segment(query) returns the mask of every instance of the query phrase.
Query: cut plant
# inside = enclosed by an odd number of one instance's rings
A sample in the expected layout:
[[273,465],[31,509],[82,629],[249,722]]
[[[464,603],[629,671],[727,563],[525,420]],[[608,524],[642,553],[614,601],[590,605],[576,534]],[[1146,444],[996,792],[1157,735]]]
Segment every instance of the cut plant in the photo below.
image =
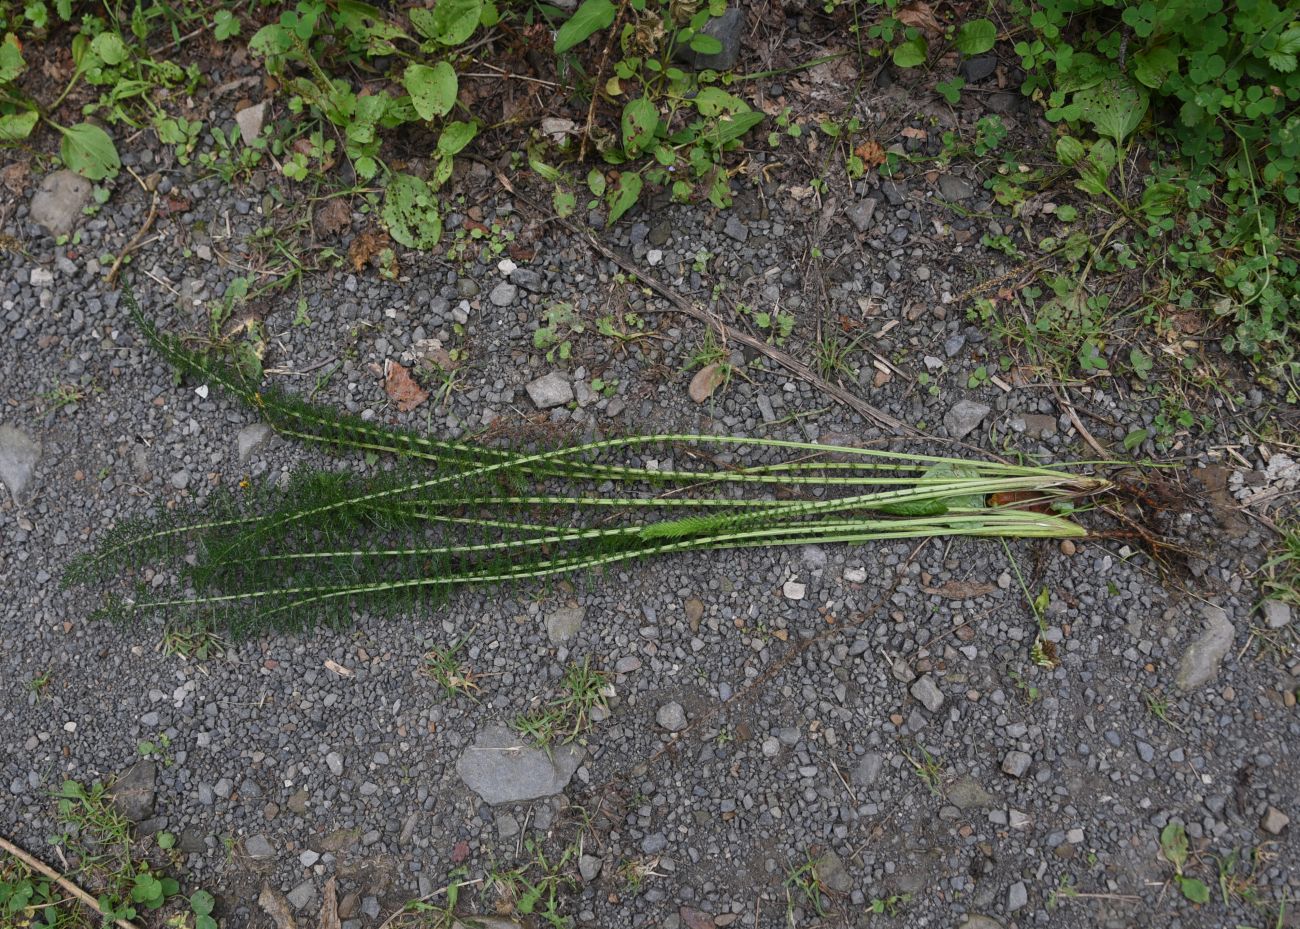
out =
[[[1061,538],[1086,534],[1064,514],[1110,485],[1103,478],[1051,469],[771,439],[677,434],[620,437],[539,450],[518,450],[439,440],[353,418],[260,385],[158,331],[142,315],[128,291],[125,299],[147,339],[170,363],[250,403],[284,436],[345,451],[394,455],[397,466],[373,476],[338,470],[300,470],[286,489],[244,490],[213,501],[201,512],[174,512],[122,525],[67,570],[68,582],[121,583],[105,611],[122,619],[152,612],[225,627],[236,637],[267,628],[300,629],[314,622],[345,624],[360,607],[439,603],[458,587],[527,582],[612,566],[651,555],[691,553],[717,549],[951,536]],[[664,467],[659,461],[709,462],[720,448],[748,457],[749,464]],[[180,578],[172,586],[145,587],[142,571],[162,561]],[[995,493],[1016,503],[997,505]]]

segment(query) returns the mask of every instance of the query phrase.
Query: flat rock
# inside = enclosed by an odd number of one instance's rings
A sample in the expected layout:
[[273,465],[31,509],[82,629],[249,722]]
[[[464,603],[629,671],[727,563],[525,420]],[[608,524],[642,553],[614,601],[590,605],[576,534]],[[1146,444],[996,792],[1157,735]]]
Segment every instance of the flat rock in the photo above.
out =
[[274,435],[274,431],[268,424],[259,422],[246,426],[239,431],[237,438],[238,458],[241,463],[245,462],[250,458],[254,451],[263,445]]
[[553,371],[528,383],[525,388],[530,398],[538,409],[548,409],[570,403],[574,398],[574,392],[568,378],[558,371]]
[[1004,929],[1003,924],[996,919],[984,915],[974,914],[969,914],[965,919],[958,927],[958,929]]
[[1026,884],[1022,881],[1017,881],[1009,887],[1007,899],[1007,912],[1015,912],[1023,908],[1028,902],[1028,894]]
[[594,880],[599,874],[603,865],[602,859],[595,856],[583,854],[579,857],[578,864],[580,874],[584,882],[589,883]]
[[980,402],[968,400],[960,400],[944,415],[943,422],[948,432],[949,437],[955,439],[962,439],[974,430],[991,411],[991,407]]
[[982,55],[965,60],[960,65],[958,70],[960,75],[969,83],[976,83],[986,79],[995,73],[998,63],[997,55]]
[[1235,628],[1222,608],[1206,604],[1201,610],[1204,621],[1203,631],[1184,653],[1180,661],[1176,678],[1176,685],[1185,692],[1197,689],[1212,681],[1217,675],[1222,661],[1231,648],[1235,633]]
[[953,174],[943,174],[938,179],[938,185],[941,195],[948,200],[963,200],[971,198],[975,192],[974,186],[964,178]]
[[1275,807],[1270,805],[1262,819],[1260,825],[1265,832],[1275,835],[1280,834],[1289,824],[1290,820],[1287,815]]
[[264,124],[266,108],[266,103],[262,102],[242,109],[236,112],[235,119],[240,131],[241,138],[245,145],[252,146],[258,139]]
[[910,688],[911,695],[924,705],[929,712],[937,712],[941,707],[944,701],[943,693],[937,686],[931,676],[927,674],[920,677]]
[[503,726],[493,725],[480,732],[472,745],[466,748],[456,763],[456,771],[468,787],[484,801],[492,805],[518,802],[557,795],[564,790],[584,757],[584,749],[574,745],[552,746],[550,756],[544,750],[529,745],[516,734]]
[[827,849],[814,863],[814,867],[818,880],[828,889],[836,893],[844,894],[852,890],[852,880],[838,854],[831,849]]
[[883,769],[884,760],[883,755],[877,752],[867,752],[855,766],[851,774],[851,780],[854,785],[860,787],[870,787],[877,781]]
[[489,916],[465,917],[469,920],[468,924],[458,919],[452,922],[451,929],[525,929],[521,924],[513,920],[501,917]]
[[1292,619],[1292,610],[1288,604],[1279,600],[1271,599],[1263,602],[1261,609],[1267,627],[1271,629],[1278,629],[1283,628],[1290,624]]
[[720,51],[710,54],[702,54],[694,51],[687,46],[683,46],[676,51],[674,56],[678,61],[697,69],[727,70],[733,67],[739,55],[741,47],[745,22],[743,10],[733,6],[724,11],[723,15],[710,19],[700,31],[718,40],[723,47]]
[[1001,770],[1012,777],[1021,778],[1027,773],[1032,763],[1032,756],[1022,751],[1012,750],[1005,755],[1001,765]]
[[310,878],[296,885],[286,896],[287,902],[296,910],[306,909],[314,900],[316,896],[316,889],[314,883]]
[[275,853],[274,848],[268,838],[263,834],[257,834],[247,839],[244,844],[245,851],[250,858],[261,860],[273,857]]
[[873,224],[874,214],[880,202],[874,198],[865,198],[854,203],[847,211],[848,218],[856,230],[863,233],[867,232]]
[[27,501],[27,493],[37,464],[41,454],[41,443],[20,430],[10,426],[0,426],[0,479],[8,489],[16,503],[23,503]]
[[997,803],[997,798],[991,794],[980,784],[971,777],[967,776],[958,780],[945,791],[945,795],[950,803],[962,810],[985,808],[993,806]]
[[501,282],[495,286],[489,294],[489,298],[494,305],[502,308],[510,306],[515,300],[518,294],[518,287],[514,284],[507,282]]
[[558,645],[570,639],[578,633],[585,614],[585,609],[578,607],[563,607],[548,614],[546,618],[546,626],[548,637],[553,644]]
[[660,707],[656,713],[656,721],[663,728],[671,732],[676,732],[686,728],[687,724],[686,714],[680,703],[674,701]]
[[92,185],[88,180],[69,170],[58,170],[45,177],[30,201],[29,216],[31,221],[43,227],[50,235],[59,236],[71,233],[79,221],[92,193]]
[[150,760],[140,760],[130,767],[115,781],[111,790],[112,801],[122,815],[133,822],[140,822],[153,816],[155,800],[156,764]]

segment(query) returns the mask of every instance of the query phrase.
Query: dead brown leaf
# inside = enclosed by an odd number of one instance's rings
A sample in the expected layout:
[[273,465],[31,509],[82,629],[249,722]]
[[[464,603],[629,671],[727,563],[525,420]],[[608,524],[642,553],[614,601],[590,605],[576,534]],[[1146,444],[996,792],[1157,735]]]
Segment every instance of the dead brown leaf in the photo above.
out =
[[389,247],[389,239],[387,233],[381,230],[373,229],[368,229],[355,237],[349,247],[349,258],[355,272],[359,272],[369,265],[383,250]]
[[320,208],[316,210],[313,218],[317,232],[321,235],[337,235],[351,225],[352,212],[348,203],[341,197],[335,197],[326,201]]
[[924,0],[915,0],[901,8],[894,14],[895,18],[905,26],[916,28],[931,36],[940,34],[943,30],[932,9]]
[[336,674],[343,677],[352,677],[354,672],[331,659],[326,659],[324,664],[327,669]]
[[386,365],[386,374],[384,384],[384,389],[399,411],[407,412],[423,404],[429,397],[428,391],[421,387],[410,375],[409,370],[396,362],[388,361]]
[[721,386],[726,382],[728,371],[719,363],[712,363],[701,368],[692,379],[688,388],[688,394],[691,400],[698,404],[703,403]]
[[925,593],[940,596],[949,599],[958,600],[969,599],[987,595],[996,590],[996,585],[990,583],[965,581],[950,581],[938,588],[928,587],[921,588]]
[[905,127],[899,132],[903,137],[920,140],[924,140],[928,138],[928,132],[924,129],[913,127]]
[[25,162],[14,162],[0,169],[0,181],[6,189],[15,194],[20,194],[25,189],[30,173],[30,166]]
[[267,883],[263,885],[257,901],[259,906],[271,919],[277,929],[297,929],[297,925],[288,902],[284,895]]
[[885,163],[887,156],[884,147],[878,142],[874,140],[865,140],[855,148],[855,153],[868,168],[873,168]]

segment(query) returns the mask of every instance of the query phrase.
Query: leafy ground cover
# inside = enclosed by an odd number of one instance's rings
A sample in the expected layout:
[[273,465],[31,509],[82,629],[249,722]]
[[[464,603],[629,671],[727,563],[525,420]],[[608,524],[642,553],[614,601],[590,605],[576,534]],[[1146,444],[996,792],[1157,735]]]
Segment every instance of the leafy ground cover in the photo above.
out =
[[[0,3],[0,140],[42,160],[56,159],[109,190],[122,171],[119,147],[137,131],[153,132],[181,165],[193,160],[237,185],[265,160],[283,176],[282,196],[353,197],[374,213],[394,245],[375,249],[391,269],[394,247],[440,249],[451,178],[458,162],[481,158],[535,173],[551,185],[557,215],[598,210],[610,224],[654,191],[725,208],[744,181],[745,150],[762,143],[809,157],[822,169],[806,179],[817,189],[877,172],[886,177],[915,156],[896,143],[869,137],[844,97],[841,111],[797,112],[765,102],[760,80],[806,72],[827,62],[773,56],[764,70],[741,74],[734,66],[740,38],[723,1],[585,0],[572,13],[544,3],[456,0],[398,10],[355,2],[104,5],[62,2]],[[1300,194],[1300,24],[1289,8],[1268,0],[1224,6],[1187,0],[1013,3],[987,10],[892,0],[827,0],[816,27],[842,33],[841,55],[881,66],[954,106],[1001,61],[998,84],[1021,92],[1054,128],[1033,150],[1010,150],[996,116],[984,120],[971,139],[948,136],[940,158],[992,161],[999,171],[988,183],[1015,217],[1028,216],[1047,193],[1061,200],[1052,234],[997,245],[1037,264],[1039,283],[1014,306],[977,306],[1053,376],[1109,372],[1153,384],[1167,367],[1178,383],[1207,378],[1200,360],[1118,347],[1100,334],[1119,318],[1160,335],[1195,319],[1192,335],[1250,363],[1255,380],[1294,400],[1297,273],[1294,233]],[[213,65],[223,55],[249,56],[264,66],[270,111],[256,110],[239,131],[206,124],[197,101],[214,80]],[[761,36],[785,25],[781,7],[758,5],[740,27]]]

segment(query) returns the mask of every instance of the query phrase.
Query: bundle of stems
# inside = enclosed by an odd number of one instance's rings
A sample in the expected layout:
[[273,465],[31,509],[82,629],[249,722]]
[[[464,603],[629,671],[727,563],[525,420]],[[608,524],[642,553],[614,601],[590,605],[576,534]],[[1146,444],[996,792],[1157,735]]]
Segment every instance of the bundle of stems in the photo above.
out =
[[1081,499],[1108,489],[1103,478],[1037,467],[770,439],[676,434],[619,437],[530,452],[435,439],[338,413],[259,386],[159,331],[141,316],[129,292],[125,296],[145,336],[160,354],[183,371],[224,388],[254,406],[282,435],[345,450],[392,454],[394,468],[367,477],[344,470],[302,469],[285,488],[252,489],[211,498],[202,511],[168,512],[119,527],[94,551],[70,565],[67,581],[127,584],[112,597],[106,611],[122,618],[155,611],[225,627],[233,634],[350,622],[358,609],[408,604],[437,604],[458,587],[529,581],[616,565],[651,555],[763,546],[865,542],[938,536],[1062,538],[1086,534],[1069,516]]

